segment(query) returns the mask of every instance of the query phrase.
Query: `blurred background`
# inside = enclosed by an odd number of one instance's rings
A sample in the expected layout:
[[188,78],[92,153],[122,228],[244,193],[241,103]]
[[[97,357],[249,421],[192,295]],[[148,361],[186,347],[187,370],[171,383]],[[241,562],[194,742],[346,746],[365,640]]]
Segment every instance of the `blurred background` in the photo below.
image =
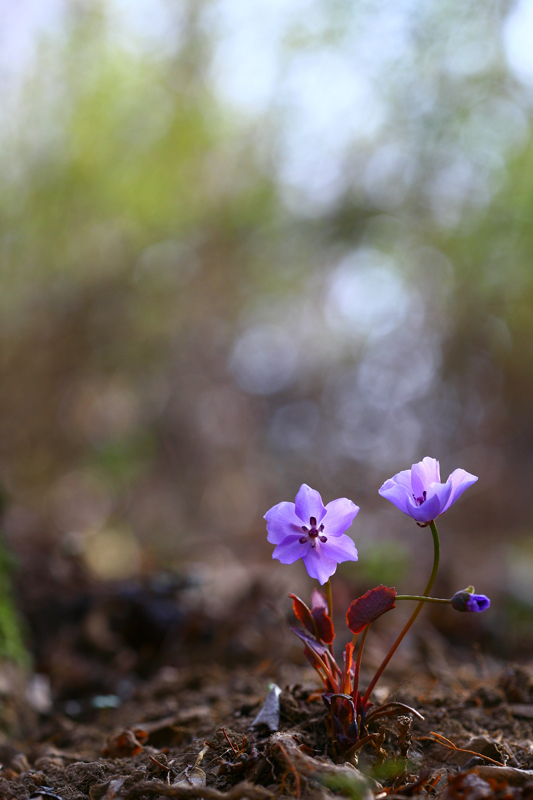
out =
[[0,0],[0,479],[4,542],[15,575],[17,603],[32,634],[39,670],[54,671],[46,643],[62,616],[73,622],[113,585],[134,605],[147,591],[164,636],[183,621],[175,609],[209,607],[210,634],[244,596],[258,613],[228,657],[261,656],[267,625],[282,629],[288,587],[307,596],[311,586],[301,562],[289,567],[272,561],[262,516],[273,503],[292,499],[303,481],[320,490],[325,502],[346,495],[362,507],[351,530],[361,561],[339,567],[339,607],[377,582],[391,583],[404,592],[422,590],[432,560],[429,535],[376,494],[383,480],[428,454],[440,459],[443,479],[457,466],[479,475],[479,482],[441,519],[443,566],[437,593],[453,592],[471,583],[494,598],[491,612],[467,621],[439,608],[434,620],[444,636],[481,641],[486,651],[505,658],[533,654],[533,2],[442,0],[70,0]]

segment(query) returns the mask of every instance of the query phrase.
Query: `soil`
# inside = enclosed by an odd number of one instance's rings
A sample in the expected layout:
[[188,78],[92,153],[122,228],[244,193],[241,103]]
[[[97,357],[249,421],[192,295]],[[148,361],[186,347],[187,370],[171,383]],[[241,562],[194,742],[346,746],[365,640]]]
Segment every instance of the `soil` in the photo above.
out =
[[[375,702],[397,701],[416,709],[423,719],[404,711],[374,725],[379,738],[362,749],[356,766],[335,756],[325,728],[325,707],[313,672],[285,651],[285,664],[271,658],[254,658],[238,642],[244,618],[260,627],[264,597],[257,586],[247,594],[247,614],[242,614],[243,602],[228,613],[228,626],[219,622],[217,637],[213,633],[213,621],[205,609],[190,615],[183,600],[184,585],[174,582],[161,593],[159,584],[85,588],[70,595],[77,612],[67,603],[68,593],[62,588],[63,606],[50,626],[49,611],[54,589],[44,602],[34,604],[35,584],[18,598],[33,636],[33,658],[41,677],[30,683],[33,711],[21,713],[16,735],[6,735],[0,749],[0,798],[66,800],[129,800],[159,797],[267,800],[271,798],[376,798],[433,797],[445,800],[494,798],[533,798],[533,675],[523,667],[481,663],[467,671],[458,662],[439,676],[425,668],[376,691]],[[279,724],[251,725],[264,705],[271,683],[279,683]],[[179,658],[165,647],[162,617],[181,644]],[[52,691],[47,708],[46,680]],[[272,647],[265,627],[265,648]],[[155,619],[161,627],[154,633]]]
[[[334,763],[326,734],[323,704],[314,682],[284,687],[280,696],[280,734],[250,727],[265,698],[265,678],[251,669],[176,669],[168,666],[138,688],[133,697],[114,709],[92,709],[76,719],[57,712],[41,721],[32,738],[0,747],[0,797],[23,799],[40,797],[70,800],[153,797],[167,795],[177,797],[274,797],[353,796],[353,789],[339,784],[334,791],[336,768],[346,777],[347,768]],[[533,768],[531,675],[520,668],[509,668],[497,680],[487,679],[460,691],[440,686],[424,692],[402,691],[395,699],[416,707],[425,720],[413,719],[407,763],[401,758],[398,720],[387,720],[381,754],[371,747],[360,756],[359,769],[373,779],[372,790],[375,797],[424,795],[448,797],[452,781],[465,774],[477,774],[480,782],[469,792],[458,793],[457,797],[490,797],[495,779],[512,796],[533,796],[533,781],[512,769],[503,778],[479,778],[480,766],[494,763],[526,771]],[[329,789],[313,778],[312,761],[322,777],[324,763],[329,767]],[[304,768],[292,764],[289,742],[307,758]],[[442,735],[466,752],[454,751],[449,744],[437,742],[435,734]]]

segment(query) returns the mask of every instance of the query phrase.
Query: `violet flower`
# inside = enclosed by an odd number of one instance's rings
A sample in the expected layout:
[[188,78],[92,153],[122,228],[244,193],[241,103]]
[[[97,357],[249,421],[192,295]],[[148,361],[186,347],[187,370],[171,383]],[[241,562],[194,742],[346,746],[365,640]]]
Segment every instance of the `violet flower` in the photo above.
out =
[[450,475],[445,483],[441,483],[439,462],[435,459],[426,456],[422,461],[412,465],[412,469],[402,471],[384,483],[380,489],[379,494],[390,501],[404,513],[419,523],[426,524],[434,520],[448,509],[462,494],[466,489],[479,479],[462,469],[457,469]]
[[284,564],[291,564],[302,558],[309,576],[324,584],[336,570],[338,563],[358,560],[358,554],[352,539],[344,533],[351,525],[360,508],[350,500],[344,497],[333,501],[324,506],[319,492],[303,484],[296,495],[295,502],[281,502],[270,509],[264,516],[267,522],[268,541],[276,546],[272,556]]
[[473,587],[469,587],[472,591],[468,589],[457,592],[451,599],[451,604],[454,609],[461,612],[481,612],[489,608],[491,603],[490,599],[486,595],[476,594],[473,591]]

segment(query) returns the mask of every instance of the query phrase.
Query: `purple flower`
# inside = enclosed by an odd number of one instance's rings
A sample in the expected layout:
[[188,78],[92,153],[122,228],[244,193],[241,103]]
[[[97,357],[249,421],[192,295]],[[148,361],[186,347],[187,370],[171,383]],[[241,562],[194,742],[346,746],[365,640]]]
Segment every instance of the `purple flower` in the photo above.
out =
[[491,603],[489,598],[487,596],[479,594],[475,594],[467,589],[455,593],[451,600],[451,604],[454,609],[461,612],[481,612],[489,608]]
[[292,564],[301,557],[309,575],[324,584],[335,571],[338,563],[358,560],[358,554],[352,539],[344,533],[351,525],[360,508],[347,498],[336,499],[324,506],[319,492],[303,484],[298,492],[294,503],[282,502],[271,508],[264,516],[267,522],[268,541],[276,546],[272,556],[284,564]]
[[414,464],[410,470],[401,471],[392,478],[386,481],[379,490],[379,494],[389,500],[403,512],[420,523],[429,523],[445,512],[461,495],[466,489],[479,479],[462,469],[456,469],[449,477],[446,483],[441,483],[439,462],[435,459],[426,456],[421,462]]

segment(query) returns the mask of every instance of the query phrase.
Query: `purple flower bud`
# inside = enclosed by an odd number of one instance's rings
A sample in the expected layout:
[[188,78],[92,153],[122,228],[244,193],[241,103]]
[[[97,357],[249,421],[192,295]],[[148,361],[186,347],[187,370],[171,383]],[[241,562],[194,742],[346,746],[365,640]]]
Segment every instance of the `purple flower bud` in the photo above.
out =
[[454,595],[451,599],[451,604],[454,609],[461,612],[482,612],[490,607],[490,600],[486,595],[476,594],[467,590],[463,590],[454,594]]

